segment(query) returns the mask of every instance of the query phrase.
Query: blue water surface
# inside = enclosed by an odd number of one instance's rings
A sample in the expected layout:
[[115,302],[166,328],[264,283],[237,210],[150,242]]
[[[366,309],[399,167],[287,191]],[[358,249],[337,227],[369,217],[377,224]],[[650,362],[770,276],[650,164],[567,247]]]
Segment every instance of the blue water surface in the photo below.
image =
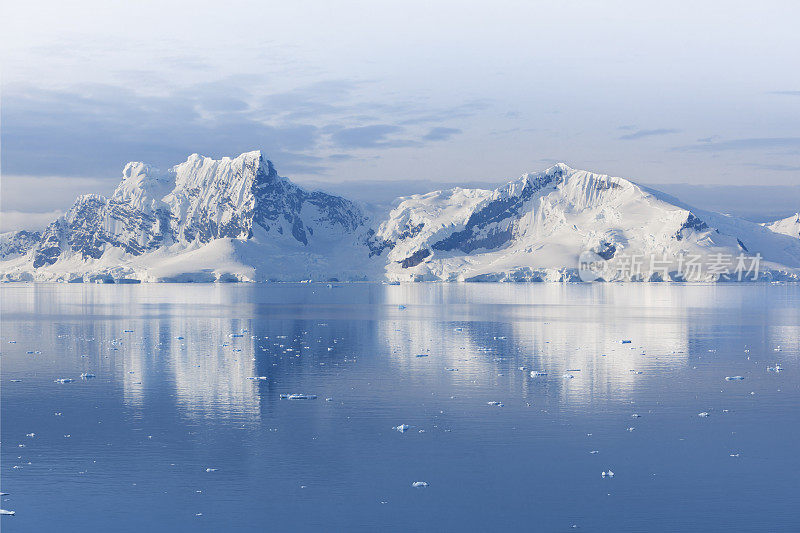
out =
[[[114,285],[7,284],[0,288],[1,334],[2,459],[0,466],[1,507],[17,513],[1,519],[2,532],[451,531],[798,531],[800,456],[800,289],[797,285],[525,284],[380,284]],[[292,392],[317,396],[311,399],[281,399]]]

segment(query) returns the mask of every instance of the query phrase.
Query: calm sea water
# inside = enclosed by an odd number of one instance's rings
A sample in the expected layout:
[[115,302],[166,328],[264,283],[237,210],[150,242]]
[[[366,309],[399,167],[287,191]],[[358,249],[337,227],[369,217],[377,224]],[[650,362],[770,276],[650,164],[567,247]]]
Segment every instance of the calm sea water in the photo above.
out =
[[[503,284],[327,285],[55,285],[11,284],[0,287],[2,319],[2,463],[0,469],[2,508],[17,511],[0,522],[3,532],[148,531],[573,531],[798,531],[800,457],[800,287],[791,285],[682,286],[650,284],[543,285]],[[287,400],[280,394],[317,394],[317,399]],[[405,433],[392,427],[408,423]]]

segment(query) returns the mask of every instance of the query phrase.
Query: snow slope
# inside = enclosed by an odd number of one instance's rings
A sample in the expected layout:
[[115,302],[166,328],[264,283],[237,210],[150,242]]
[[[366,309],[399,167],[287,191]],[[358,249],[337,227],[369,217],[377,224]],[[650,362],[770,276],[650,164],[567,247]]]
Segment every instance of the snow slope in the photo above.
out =
[[800,213],[795,214],[795,215],[769,223],[765,224],[766,227],[775,232],[795,237],[800,238]]
[[[320,192],[308,192],[278,175],[272,164],[258,151],[216,160],[195,154],[164,173],[143,163],[128,163],[123,172],[123,179],[110,198],[84,194],[40,235],[20,232],[0,236],[0,275],[6,280],[101,281],[297,281],[301,280],[484,281],[566,281],[579,279],[579,259],[587,254],[604,270],[596,276],[606,280],[713,281],[730,278],[719,269],[705,268],[695,277],[685,275],[682,267],[687,258],[698,258],[706,267],[715,258],[760,257],[759,270],[750,277],[763,280],[797,279],[800,272],[800,241],[741,219],[690,208],[674,198],[621,178],[575,170],[561,163],[539,173],[529,173],[494,190],[456,188],[398,199],[395,209],[379,219],[370,218],[362,207],[344,198]],[[629,257],[639,257],[640,269],[616,268]]]

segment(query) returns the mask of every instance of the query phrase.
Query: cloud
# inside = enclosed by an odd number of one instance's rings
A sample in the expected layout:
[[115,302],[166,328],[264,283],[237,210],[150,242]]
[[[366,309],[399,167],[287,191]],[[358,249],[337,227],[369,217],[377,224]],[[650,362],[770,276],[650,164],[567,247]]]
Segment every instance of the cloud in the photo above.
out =
[[[680,130],[674,129],[665,129],[660,129],[638,130],[629,134],[623,135],[617,139],[624,140],[636,140],[647,137],[667,135],[681,132]],[[628,129],[623,127],[619,129]]]
[[762,170],[780,171],[793,172],[800,172],[800,165],[771,164],[750,163],[746,165],[748,166]]
[[462,133],[460,129],[444,127],[435,127],[430,129],[428,133],[423,136],[423,140],[430,141],[434,141],[447,140],[456,135]]
[[338,129],[332,133],[331,138],[334,144],[341,148],[391,148],[413,146],[419,146],[420,142],[403,139],[391,138],[392,135],[403,133],[405,129],[396,125],[380,124]]
[[[315,149],[319,141],[318,127],[308,123],[270,124],[253,113],[241,111],[246,93],[231,92],[227,97],[221,87],[201,87],[193,95],[182,92],[160,97],[138,95],[129,90],[107,86],[88,86],[74,91],[54,91],[31,88],[5,91],[3,105],[3,170],[8,174],[79,176],[89,177],[118,176],[124,164],[131,160],[143,160],[165,168],[196,152],[215,157],[240,153],[261,147],[286,168],[302,159],[298,152]],[[306,167],[306,171],[321,171],[322,167]]]
[[43,229],[57,218],[64,212],[57,210],[43,213],[33,212],[11,211],[4,211],[0,212],[0,233],[4,232],[24,230],[39,231]]
[[716,152],[742,150],[754,150],[767,149],[786,148],[795,149],[800,148],[800,137],[775,137],[771,138],[748,138],[736,139],[719,142],[705,142],[694,144],[675,147],[672,149],[676,151],[695,152]]

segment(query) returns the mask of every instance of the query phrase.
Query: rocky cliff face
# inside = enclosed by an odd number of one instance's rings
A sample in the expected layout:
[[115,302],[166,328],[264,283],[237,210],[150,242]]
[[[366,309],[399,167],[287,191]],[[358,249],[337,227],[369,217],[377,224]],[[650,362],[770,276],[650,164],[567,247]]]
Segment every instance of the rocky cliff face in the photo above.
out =
[[[624,179],[572,169],[562,163],[540,173],[529,173],[495,190],[457,188],[404,198],[383,220],[370,221],[358,205],[339,196],[305,190],[278,175],[272,164],[256,151],[233,158],[212,159],[195,154],[164,173],[143,163],[128,163],[121,182],[111,196],[81,195],[67,213],[49,225],[42,234],[21,231],[0,238],[0,270],[6,280],[25,279],[80,281],[202,281],[329,280],[561,281],[579,279],[579,255],[586,253],[608,266],[633,255],[650,264],[632,272],[605,272],[601,277],[608,280],[684,280],[679,267],[686,257],[698,256],[707,262],[712,255],[760,255],[764,262],[759,279],[793,279],[800,268],[800,241],[737,218],[693,209],[668,196]],[[701,281],[726,279],[717,272],[704,272]]]

